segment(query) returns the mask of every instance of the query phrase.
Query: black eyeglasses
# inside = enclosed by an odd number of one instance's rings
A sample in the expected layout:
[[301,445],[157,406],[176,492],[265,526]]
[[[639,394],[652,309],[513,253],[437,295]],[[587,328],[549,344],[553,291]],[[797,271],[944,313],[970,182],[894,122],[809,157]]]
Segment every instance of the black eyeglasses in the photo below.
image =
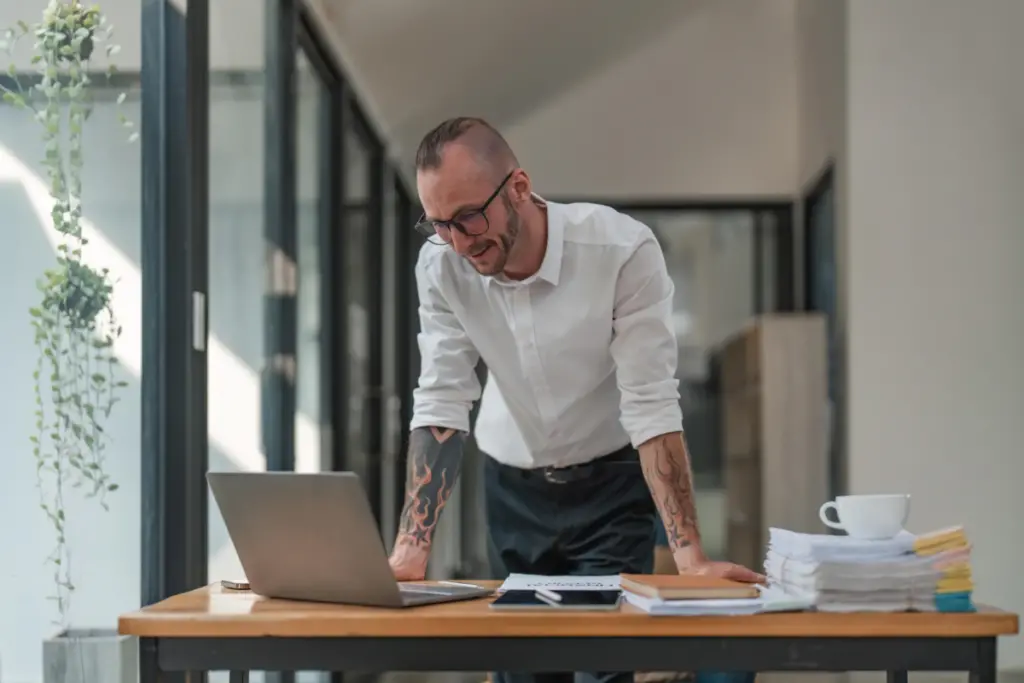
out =
[[466,236],[479,236],[489,231],[489,220],[486,215],[487,210],[513,175],[517,169],[513,169],[504,178],[487,200],[479,208],[464,210],[449,220],[437,220],[427,219],[424,213],[414,227],[418,232],[426,237],[429,242],[440,245],[450,244],[452,240],[452,229],[456,230]]

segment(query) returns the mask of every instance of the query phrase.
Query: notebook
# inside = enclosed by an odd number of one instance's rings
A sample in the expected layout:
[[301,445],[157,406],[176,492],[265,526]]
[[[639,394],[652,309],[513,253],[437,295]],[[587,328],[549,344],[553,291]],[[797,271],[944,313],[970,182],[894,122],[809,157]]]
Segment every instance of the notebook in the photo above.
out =
[[931,556],[944,551],[961,550],[968,548],[969,544],[966,534],[962,526],[956,526],[918,535],[914,541],[913,549],[916,554],[924,556]]
[[662,600],[713,599],[731,599],[756,598],[760,595],[756,585],[715,577],[695,575],[653,575],[621,574],[620,579],[621,589],[638,595]]

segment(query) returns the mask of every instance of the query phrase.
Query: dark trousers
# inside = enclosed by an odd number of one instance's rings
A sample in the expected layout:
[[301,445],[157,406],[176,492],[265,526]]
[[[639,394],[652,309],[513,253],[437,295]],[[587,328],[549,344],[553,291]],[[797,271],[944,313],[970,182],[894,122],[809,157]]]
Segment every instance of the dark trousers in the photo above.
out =
[[[510,572],[549,575],[609,575],[621,573],[648,573],[652,572],[656,511],[635,451],[629,446],[586,465],[563,469],[523,470],[503,465],[489,457],[485,458],[485,490],[489,540],[489,558],[493,577],[503,580]],[[633,672],[544,673],[540,674],[500,672],[494,674],[494,683],[572,683],[574,675],[576,683],[632,683]]]

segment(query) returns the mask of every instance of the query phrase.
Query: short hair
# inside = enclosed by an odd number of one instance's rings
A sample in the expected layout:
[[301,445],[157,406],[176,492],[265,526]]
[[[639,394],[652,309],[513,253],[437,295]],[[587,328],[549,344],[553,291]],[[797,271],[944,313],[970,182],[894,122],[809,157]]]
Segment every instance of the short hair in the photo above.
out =
[[518,161],[504,137],[484,119],[475,117],[455,117],[443,121],[427,133],[422,139],[416,152],[415,163],[416,170],[426,170],[435,169],[441,166],[444,148],[450,143],[466,138],[465,142],[476,152],[482,162],[495,166],[500,166],[499,172],[503,173],[509,170],[507,166],[518,166]]

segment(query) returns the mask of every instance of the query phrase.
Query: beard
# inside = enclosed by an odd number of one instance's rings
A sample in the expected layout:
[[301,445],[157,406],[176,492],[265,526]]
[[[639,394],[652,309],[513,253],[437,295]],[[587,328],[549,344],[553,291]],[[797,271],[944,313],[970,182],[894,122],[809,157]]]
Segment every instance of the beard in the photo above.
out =
[[502,199],[508,215],[504,232],[494,239],[489,240],[490,246],[496,251],[493,263],[484,265],[470,261],[479,274],[487,276],[498,275],[504,271],[511,252],[517,243],[521,230],[521,217],[507,198],[503,194]]

